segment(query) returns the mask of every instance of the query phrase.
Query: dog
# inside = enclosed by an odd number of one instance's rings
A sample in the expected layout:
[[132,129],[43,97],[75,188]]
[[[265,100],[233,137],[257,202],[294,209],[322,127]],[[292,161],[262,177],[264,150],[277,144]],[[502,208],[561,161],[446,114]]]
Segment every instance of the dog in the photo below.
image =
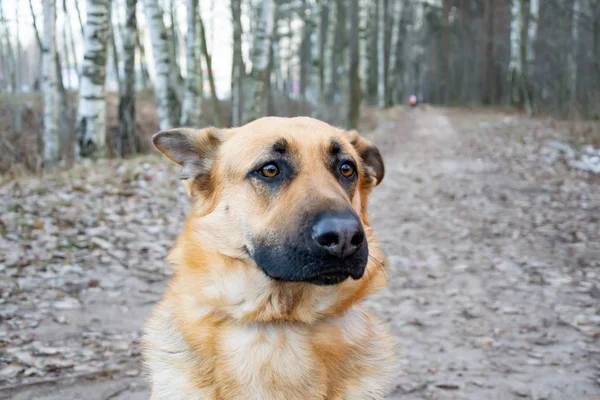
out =
[[385,260],[368,219],[367,200],[372,190],[384,178],[384,165],[378,147],[354,131],[345,131],[309,117],[283,118],[265,117],[238,128],[220,129],[212,127],[200,130],[180,128],[159,132],[152,137],[157,150],[181,166],[181,177],[194,201],[184,228],[166,259],[175,272],[164,296],[147,320],[141,341],[143,357],[152,382],[152,400],[196,399],[337,400],[383,399],[389,387],[394,372],[395,344],[384,323],[360,303],[363,299],[386,285]]

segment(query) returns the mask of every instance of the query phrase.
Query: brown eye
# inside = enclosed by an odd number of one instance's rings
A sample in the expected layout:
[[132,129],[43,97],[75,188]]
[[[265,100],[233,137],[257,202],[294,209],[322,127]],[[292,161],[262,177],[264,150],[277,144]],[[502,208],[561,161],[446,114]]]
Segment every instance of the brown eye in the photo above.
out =
[[353,165],[349,163],[345,163],[341,165],[340,169],[340,173],[345,177],[351,177],[354,173],[355,169]]
[[261,175],[268,178],[272,178],[278,175],[279,173],[279,168],[274,164],[268,164],[264,166],[259,171]]

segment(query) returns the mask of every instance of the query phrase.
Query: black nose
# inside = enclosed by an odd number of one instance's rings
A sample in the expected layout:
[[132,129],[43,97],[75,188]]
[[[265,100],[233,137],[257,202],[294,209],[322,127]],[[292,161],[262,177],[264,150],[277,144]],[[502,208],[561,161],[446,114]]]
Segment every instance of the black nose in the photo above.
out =
[[361,246],[365,240],[364,230],[361,223],[355,213],[351,211],[346,211],[342,212],[330,212],[319,215],[315,221],[312,230],[312,237],[318,246],[325,249],[331,254],[341,259],[344,259],[354,254]]

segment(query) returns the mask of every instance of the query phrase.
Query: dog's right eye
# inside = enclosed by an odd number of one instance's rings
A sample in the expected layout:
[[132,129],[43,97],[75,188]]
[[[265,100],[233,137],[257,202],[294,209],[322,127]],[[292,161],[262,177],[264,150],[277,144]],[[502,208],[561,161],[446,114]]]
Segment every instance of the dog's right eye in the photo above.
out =
[[272,163],[269,163],[260,168],[258,172],[263,176],[267,178],[272,178],[276,177],[279,173],[279,169],[276,164]]

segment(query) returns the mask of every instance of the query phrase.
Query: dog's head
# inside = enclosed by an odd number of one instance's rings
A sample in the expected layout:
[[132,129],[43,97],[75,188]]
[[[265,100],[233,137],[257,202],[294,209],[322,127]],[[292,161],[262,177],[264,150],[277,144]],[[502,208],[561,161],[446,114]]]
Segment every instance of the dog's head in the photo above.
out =
[[347,132],[310,118],[269,118],[260,119],[239,128],[227,129],[210,128],[199,130],[180,128],[157,133],[153,139],[155,146],[170,159],[182,166],[181,174],[195,203],[184,232],[170,259],[180,269],[209,271],[226,279],[225,267],[215,271],[216,255],[227,258],[229,265],[242,265],[248,280],[261,287],[280,287],[289,282],[304,283],[302,291],[311,291],[310,286],[352,286],[357,290],[364,285],[346,283],[364,280],[370,261],[381,264],[383,260],[374,241],[367,218],[366,203],[371,189],[380,183],[384,175],[384,164],[376,146],[353,131]]

